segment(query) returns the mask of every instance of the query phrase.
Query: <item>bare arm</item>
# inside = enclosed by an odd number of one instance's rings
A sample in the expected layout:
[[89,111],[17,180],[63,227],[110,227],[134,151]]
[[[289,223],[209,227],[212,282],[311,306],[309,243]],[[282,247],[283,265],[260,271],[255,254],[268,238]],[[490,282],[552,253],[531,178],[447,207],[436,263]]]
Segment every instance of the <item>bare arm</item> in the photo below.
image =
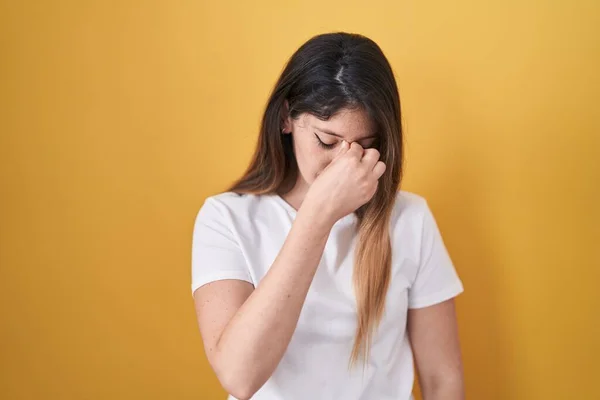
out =
[[463,376],[463,371],[455,311],[454,300],[451,299],[432,306],[416,309],[410,309],[408,315],[408,331],[415,358],[419,376],[419,381],[424,400],[461,400],[465,399]]
[[197,289],[194,296],[199,324],[209,362],[223,386],[229,393],[242,400],[250,398],[269,378],[282,358],[296,327],[303,304],[322,255],[329,234],[334,223],[367,202],[375,193],[379,179],[385,170],[385,166],[379,159],[379,152],[374,149],[363,150],[356,142],[349,146],[344,142],[338,156],[319,176],[311,186],[297,214],[291,229],[279,253],[267,273],[254,290],[251,284],[242,281],[228,280],[219,281],[205,285]]
[[196,290],[194,297],[200,329],[208,359],[224,388],[238,399],[248,399],[266,382],[283,356],[294,331],[306,296],[324,249],[332,225],[306,209],[301,208],[281,250],[270,269],[254,291],[250,282],[227,280],[210,283]]

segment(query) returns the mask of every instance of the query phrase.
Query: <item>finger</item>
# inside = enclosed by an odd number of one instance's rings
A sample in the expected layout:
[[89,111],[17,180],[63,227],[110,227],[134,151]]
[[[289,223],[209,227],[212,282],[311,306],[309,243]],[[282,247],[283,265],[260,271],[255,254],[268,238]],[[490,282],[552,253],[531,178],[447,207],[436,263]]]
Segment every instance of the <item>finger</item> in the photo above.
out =
[[335,161],[339,159],[345,154],[348,152],[350,146],[349,143],[344,140],[343,140],[339,147],[337,152],[333,158],[330,163],[330,165]]
[[379,179],[384,173],[386,169],[386,166],[384,162],[380,161],[378,161],[375,165],[373,169],[373,173],[376,179]]
[[350,147],[348,142],[344,140],[343,139],[337,154],[336,157],[338,157],[346,153],[349,149],[349,147]]
[[380,154],[378,150],[374,149],[366,149],[361,160],[361,163],[365,165],[365,167],[369,170],[373,169],[375,165],[380,158]]
[[360,160],[363,156],[364,150],[362,146],[356,142],[352,142],[348,151],[348,154],[350,154],[356,157]]

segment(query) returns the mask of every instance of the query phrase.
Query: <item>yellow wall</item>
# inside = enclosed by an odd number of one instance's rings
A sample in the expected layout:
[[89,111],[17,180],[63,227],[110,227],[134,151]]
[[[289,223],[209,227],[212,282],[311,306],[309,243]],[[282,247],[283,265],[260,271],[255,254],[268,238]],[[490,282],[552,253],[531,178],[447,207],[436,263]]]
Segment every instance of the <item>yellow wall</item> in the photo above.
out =
[[223,394],[204,359],[189,287],[190,242],[193,219],[204,198],[222,189],[243,171],[251,155],[264,102],[287,57],[311,35],[336,29],[364,33],[381,44],[397,73],[407,133],[407,167],[404,188],[425,195],[430,201],[467,291],[457,300],[469,399],[598,399],[600,368],[599,276],[600,202],[600,44],[600,4],[596,1],[461,1],[457,2],[377,1],[273,1],[228,3],[212,1],[1,1],[0,5],[0,272],[1,348],[0,399],[224,399]]

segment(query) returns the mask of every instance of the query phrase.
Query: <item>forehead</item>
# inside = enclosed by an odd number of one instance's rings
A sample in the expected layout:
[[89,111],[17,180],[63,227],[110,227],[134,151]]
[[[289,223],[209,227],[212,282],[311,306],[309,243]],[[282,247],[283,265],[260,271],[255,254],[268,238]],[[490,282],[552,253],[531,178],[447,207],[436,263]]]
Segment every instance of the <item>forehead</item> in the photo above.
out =
[[348,141],[353,141],[372,136],[376,134],[374,124],[367,112],[361,109],[343,109],[329,118],[329,120],[324,121],[310,114],[304,114],[304,127],[311,128],[322,132],[335,134],[343,138]]

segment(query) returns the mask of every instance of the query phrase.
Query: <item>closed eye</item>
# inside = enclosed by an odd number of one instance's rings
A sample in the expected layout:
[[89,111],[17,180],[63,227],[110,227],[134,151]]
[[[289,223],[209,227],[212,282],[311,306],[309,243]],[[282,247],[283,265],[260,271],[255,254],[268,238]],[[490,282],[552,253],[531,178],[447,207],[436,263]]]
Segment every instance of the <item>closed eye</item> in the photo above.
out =
[[318,145],[326,149],[332,149],[335,145],[337,143],[333,143],[329,144],[322,141],[319,136],[315,133],[315,137],[317,140]]

